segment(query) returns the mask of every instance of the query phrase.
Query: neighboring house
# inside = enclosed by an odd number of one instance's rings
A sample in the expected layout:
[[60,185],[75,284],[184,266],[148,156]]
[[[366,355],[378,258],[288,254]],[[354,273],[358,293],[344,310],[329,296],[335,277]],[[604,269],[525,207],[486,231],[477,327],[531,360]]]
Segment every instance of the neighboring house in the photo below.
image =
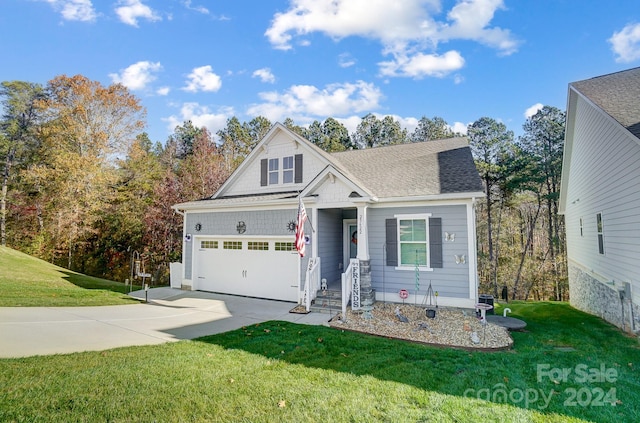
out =
[[[398,292],[405,288],[411,295],[406,301],[422,303],[429,284],[438,292],[437,304],[473,308],[478,301],[477,284],[475,205],[476,199],[483,196],[483,188],[465,137],[328,154],[277,122],[215,194],[211,198],[174,205],[173,209],[184,216],[183,273],[182,284],[185,289],[199,290],[308,303],[313,299],[322,279],[328,282],[329,288],[340,289],[344,278],[345,291],[355,304],[369,300],[401,301]],[[294,246],[299,198],[303,201],[308,218],[303,230],[307,236],[306,253],[301,259]],[[414,297],[418,283],[418,298]]]
[[565,215],[568,256],[570,303],[577,308],[599,316],[628,331],[640,331],[640,67],[569,84],[566,132],[563,162],[560,202],[560,213]]

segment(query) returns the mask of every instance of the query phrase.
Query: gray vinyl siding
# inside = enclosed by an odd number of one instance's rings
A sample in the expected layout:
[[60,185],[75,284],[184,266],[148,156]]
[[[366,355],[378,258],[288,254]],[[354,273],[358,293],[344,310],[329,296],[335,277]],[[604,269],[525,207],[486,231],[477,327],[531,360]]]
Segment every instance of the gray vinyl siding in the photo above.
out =
[[321,228],[316,235],[318,236],[318,248],[321,259],[321,274],[329,283],[341,280],[341,270],[338,265],[343,261],[343,224],[342,211],[339,209],[326,209],[318,211],[318,227]]
[[[466,205],[453,205],[447,206],[396,208],[373,208],[369,210],[368,218],[369,234],[369,247],[372,275],[372,283],[375,290],[379,293],[385,292],[391,298],[397,299],[397,294],[400,289],[405,289],[415,294],[416,276],[415,270],[398,270],[393,266],[386,266],[384,262],[386,237],[385,220],[393,218],[394,215],[431,213],[431,217],[442,219],[442,235],[446,232],[455,234],[455,241],[442,241],[443,255],[443,267],[427,271],[419,271],[419,295],[424,295],[430,282],[434,291],[438,291],[440,297],[469,298],[469,269],[467,221]],[[455,255],[466,255],[466,264],[456,264]]]
[[[186,231],[193,236],[235,236],[249,239],[255,236],[291,236],[291,242],[295,242],[295,233],[288,230],[288,222],[297,220],[297,208],[289,210],[274,210],[234,212],[186,213]],[[183,261],[185,272],[185,279],[192,279],[192,240],[186,244]],[[301,262],[301,280],[304,280],[308,258],[312,253],[312,244],[306,246],[306,253]],[[245,222],[246,230],[245,234],[238,234],[236,227],[239,221]],[[308,220],[305,225],[305,233],[313,236]],[[199,222],[202,226],[200,231],[196,233],[195,226]],[[311,216],[311,210],[307,208],[307,214]]]
[[[602,279],[620,282],[629,281],[634,282],[637,296],[640,252],[640,146],[636,138],[579,96],[576,100],[574,132],[569,177],[567,188],[565,216],[567,231],[568,258],[594,273]],[[604,240],[604,254],[599,254],[596,220],[596,213],[602,213]],[[580,235],[580,218],[583,218],[583,236]]]

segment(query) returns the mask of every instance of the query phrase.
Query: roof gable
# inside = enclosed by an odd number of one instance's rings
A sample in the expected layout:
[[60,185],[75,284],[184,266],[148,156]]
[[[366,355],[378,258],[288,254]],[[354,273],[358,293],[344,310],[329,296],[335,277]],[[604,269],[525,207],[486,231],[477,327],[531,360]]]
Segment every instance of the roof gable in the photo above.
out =
[[577,91],[606,113],[635,136],[640,139],[640,68],[634,68],[628,70],[571,83],[570,85]]
[[[243,161],[227,180],[211,198],[215,199],[259,194],[270,194],[287,191],[294,192],[302,191],[309,182],[324,168],[331,163],[330,157],[322,150],[279,123],[276,123]],[[302,180],[298,182],[284,183],[282,179],[283,157],[294,157],[302,154]],[[277,159],[280,176],[277,184],[261,185],[264,170],[262,160]]]

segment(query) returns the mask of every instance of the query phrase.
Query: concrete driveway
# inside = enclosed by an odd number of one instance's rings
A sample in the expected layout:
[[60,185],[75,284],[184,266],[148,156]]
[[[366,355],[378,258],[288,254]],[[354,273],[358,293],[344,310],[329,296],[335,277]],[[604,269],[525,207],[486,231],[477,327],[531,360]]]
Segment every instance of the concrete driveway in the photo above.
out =
[[[117,306],[87,307],[0,307],[0,358],[21,357],[87,351],[97,351],[125,346],[148,345],[195,338],[227,331],[269,320],[281,320],[312,325],[327,324],[331,316],[327,314],[295,314],[288,312],[296,305],[292,303],[164,288],[149,289],[149,303]],[[144,299],[145,291],[136,291],[131,296]]]

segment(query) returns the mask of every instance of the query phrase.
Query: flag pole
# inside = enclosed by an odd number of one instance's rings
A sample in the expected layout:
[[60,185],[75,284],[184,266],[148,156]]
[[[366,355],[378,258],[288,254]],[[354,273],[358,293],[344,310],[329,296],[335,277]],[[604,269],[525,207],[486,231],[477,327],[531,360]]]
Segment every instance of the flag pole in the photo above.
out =
[[[316,233],[315,228],[314,228],[309,215],[307,215],[307,219],[306,219],[309,224],[311,228],[313,233]],[[299,192],[298,195],[299,202],[301,202],[304,204],[301,196],[301,192]]]

